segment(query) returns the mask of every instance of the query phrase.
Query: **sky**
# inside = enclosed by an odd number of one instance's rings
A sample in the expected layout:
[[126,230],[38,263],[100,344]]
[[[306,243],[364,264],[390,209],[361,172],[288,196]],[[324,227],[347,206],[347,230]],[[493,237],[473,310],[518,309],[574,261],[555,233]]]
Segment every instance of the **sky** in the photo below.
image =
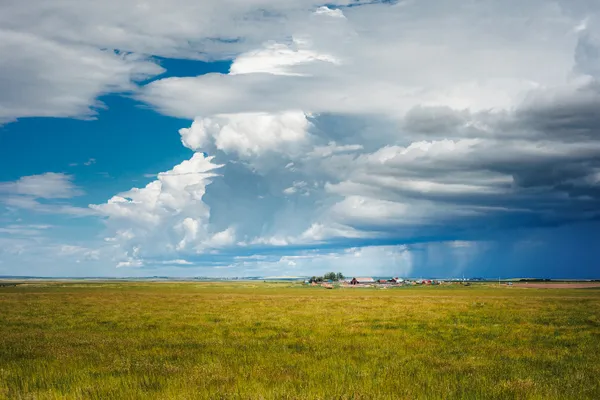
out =
[[0,275],[70,277],[101,276],[127,277],[158,276],[188,277],[309,276],[337,270],[348,276],[600,278],[600,7],[596,0],[467,1],[449,0],[333,0],[325,4],[309,0],[112,0],[4,1],[0,8]]

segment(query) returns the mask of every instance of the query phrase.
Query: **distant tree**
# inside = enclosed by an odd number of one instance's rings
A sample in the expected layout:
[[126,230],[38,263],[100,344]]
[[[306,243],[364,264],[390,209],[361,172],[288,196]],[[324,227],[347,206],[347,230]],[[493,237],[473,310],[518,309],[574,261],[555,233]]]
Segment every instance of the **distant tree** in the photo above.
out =
[[323,278],[325,279],[323,280],[331,280],[333,281],[337,280],[337,276],[335,272],[329,272],[325,274],[324,274]]
[[345,279],[345,276],[340,272],[339,271],[336,275],[336,279],[334,280],[341,281]]

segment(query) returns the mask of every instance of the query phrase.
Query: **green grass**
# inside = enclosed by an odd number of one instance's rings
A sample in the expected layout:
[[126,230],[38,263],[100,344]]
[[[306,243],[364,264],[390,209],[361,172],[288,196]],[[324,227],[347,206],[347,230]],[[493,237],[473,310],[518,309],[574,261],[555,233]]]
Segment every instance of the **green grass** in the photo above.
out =
[[474,285],[470,287],[415,287],[384,290],[368,289],[322,289],[283,283],[58,283],[31,284],[0,288],[0,398],[69,399],[138,399],[152,398],[211,399],[228,398],[257,399],[530,399],[600,399],[600,290],[547,289],[543,290]]

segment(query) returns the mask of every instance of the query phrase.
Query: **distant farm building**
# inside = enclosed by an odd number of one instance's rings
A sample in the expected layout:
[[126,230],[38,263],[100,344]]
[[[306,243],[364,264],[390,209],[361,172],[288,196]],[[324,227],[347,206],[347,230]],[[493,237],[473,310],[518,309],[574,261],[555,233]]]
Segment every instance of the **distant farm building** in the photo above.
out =
[[364,284],[370,284],[375,283],[375,280],[373,278],[369,277],[360,277],[356,278],[355,276],[350,282],[351,285]]

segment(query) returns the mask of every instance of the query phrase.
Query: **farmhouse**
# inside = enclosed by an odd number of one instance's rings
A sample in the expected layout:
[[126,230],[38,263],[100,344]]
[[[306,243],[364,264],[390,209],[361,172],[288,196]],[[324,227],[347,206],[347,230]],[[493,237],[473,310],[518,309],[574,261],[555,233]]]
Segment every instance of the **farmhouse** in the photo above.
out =
[[351,285],[364,284],[370,284],[375,283],[375,280],[373,278],[369,277],[357,277],[359,278],[354,277],[350,282]]

